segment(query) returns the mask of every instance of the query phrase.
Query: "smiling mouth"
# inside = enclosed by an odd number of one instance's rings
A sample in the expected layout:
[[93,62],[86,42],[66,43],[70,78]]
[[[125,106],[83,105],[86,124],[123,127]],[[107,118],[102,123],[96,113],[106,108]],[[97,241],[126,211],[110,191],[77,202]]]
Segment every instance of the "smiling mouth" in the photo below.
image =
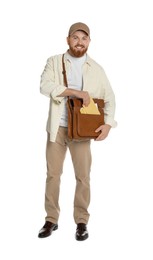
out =
[[77,49],[83,49],[85,47],[83,46],[76,46]]

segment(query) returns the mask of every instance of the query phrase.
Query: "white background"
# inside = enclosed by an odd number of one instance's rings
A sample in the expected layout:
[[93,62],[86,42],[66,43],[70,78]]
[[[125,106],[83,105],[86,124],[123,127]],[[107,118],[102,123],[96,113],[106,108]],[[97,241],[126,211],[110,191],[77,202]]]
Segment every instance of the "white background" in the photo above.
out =
[[[109,0],[79,1],[19,0],[3,0],[0,4],[0,141],[0,217],[1,259],[14,259],[18,260],[37,259],[86,259],[120,260],[153,259],[153,177],[152,155],[153,139],[152,93],[153,81],[153,49],[152,28],[153,20],[151,0]],[[91,43],[87,53],[102,65],[110,81],[116,96],[116,119],[118,123],[117,128],[111,130],[109,137],[104,142],[92,143],[93,161],[91,176],[91,196],[89,230],[89,239],[83,242],[77,242],[74,237],[76,227],[73,218],[73,199],[75,183],[72,164],[68,152],[64,167],[64,172],[62,176],[60,199],[61,212],[59,222],[59,229],[50,237],[42,240],[37,237],[39,230],[44,223],[44,195],[46,172],[45,152],[46,138],[45,130],[48,111],[48,99],[40,94],[39,89],[40,76],[49,56],[65,52],[67,50],[66,37],[70,24],[80,21],[87,23],[91,30]]]

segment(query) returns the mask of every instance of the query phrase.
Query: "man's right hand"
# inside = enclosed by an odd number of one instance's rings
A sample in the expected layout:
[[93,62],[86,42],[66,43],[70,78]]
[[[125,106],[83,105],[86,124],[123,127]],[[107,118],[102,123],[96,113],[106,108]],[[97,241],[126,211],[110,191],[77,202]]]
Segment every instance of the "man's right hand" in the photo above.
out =
[[77,97],[83,99],[83,104],[84,106],[88,106],[90,102],[90,97],[88,92],[86,91],[78,91],[78,93]]
[[88,106],[90,102],[90,97],[88,92],[87,91],[83,91],[75,90],[70,88],[66,88],[68,89],[64,89],[66,90],[58,96],[62,96],[64,97],[69,96],[74,96],[78,98],[81,98],[83,100],[83,104],[84,106]]

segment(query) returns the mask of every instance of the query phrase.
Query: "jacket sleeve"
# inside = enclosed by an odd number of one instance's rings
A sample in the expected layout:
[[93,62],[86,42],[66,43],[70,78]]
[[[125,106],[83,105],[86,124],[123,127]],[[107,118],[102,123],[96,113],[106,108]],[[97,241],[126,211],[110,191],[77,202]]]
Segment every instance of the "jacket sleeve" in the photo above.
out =
[[104,110],[105,120],[105,124],[108,124],[112,126],[112,127],[116,127],[117,126],[117,122],[114,120],[116,105],[115,96],[111,86],[107,77],[105,73],[105,99],[104,97],[105,103]]
[[117,126],[117,122],[114,120],[115,110],[115,99],[114,94],[112,91],[109,95],[109,100],[106,101],[105,99],[105,103],[104,111],[105,119],[105,124],[108,124],[112,126],[112,127],[116,127]]
[[[53,57],[50,57],[47,61],[46,65],[43,72],[41,76],[40,87],[40,93],[48,97],[50,97],[55,101],[60,104],[64,97],[58,97],[61,93],[65,91],[66,87],[64,85],[60,85],[59,82],[60,82],[59,78],[60,76],[59,73],[62,74],[62,70],[60,73],[60,68],[59,66],[54,64]],[[59,77],[58,76],[59,74]]]

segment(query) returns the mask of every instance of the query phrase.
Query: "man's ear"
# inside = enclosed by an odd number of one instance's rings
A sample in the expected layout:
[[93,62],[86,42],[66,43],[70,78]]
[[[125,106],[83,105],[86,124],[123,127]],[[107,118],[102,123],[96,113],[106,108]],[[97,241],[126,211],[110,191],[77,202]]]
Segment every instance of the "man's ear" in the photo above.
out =
[[69,45],[69,37],[70,36],[66,37],[67,44]]

